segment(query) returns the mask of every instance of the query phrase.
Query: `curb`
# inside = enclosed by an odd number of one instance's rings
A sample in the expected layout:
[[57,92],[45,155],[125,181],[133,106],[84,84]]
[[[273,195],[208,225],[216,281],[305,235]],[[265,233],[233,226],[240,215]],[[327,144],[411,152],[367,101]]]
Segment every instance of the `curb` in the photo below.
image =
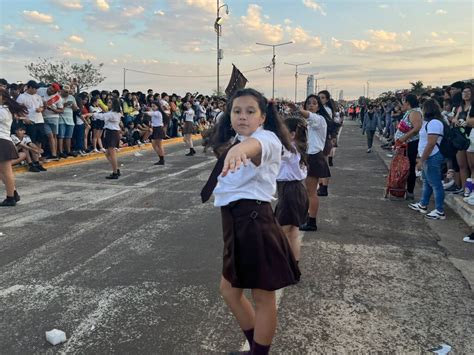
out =
[[[446,205],[450,207],[469,227],[474,228],[474,206],[471,206],[464,202],[462,196],[456,195],[449,193],[445,193],[445,201]],[[388,169],[390,169],[391,158],[387,157],[387,156],[384,150],[377,146],[375,146],[375,150]],[[417,185],[421,186],[422,185],[421,181],[417,178]],[[380,142],[380,137],[376,136],[379,142]]]
[[[66,159],[62,159],[58,161],[54,161],[46,162],[42,164],[47,169],[67,166],[79,164],[87,162],[106,159],[105,154],[103,153],[94,153],[87,156],[69,157]],[[144,144],[140,146],[136,146],[120,148],[120,151],[118,152],[118,156],[128,155],[128,154],[140,151],[145,151],[152,150],[152,146],[150,142],[149,144]],[[163,145],[174,145],[183,142],[183,137],[179,137],[163,140]],[[29,171],[27,166],[18,166],[13,168],[14,174],[21,174]],[[198,140],[202,139],[201,134],[196,134],[192,136],[193,140]]]

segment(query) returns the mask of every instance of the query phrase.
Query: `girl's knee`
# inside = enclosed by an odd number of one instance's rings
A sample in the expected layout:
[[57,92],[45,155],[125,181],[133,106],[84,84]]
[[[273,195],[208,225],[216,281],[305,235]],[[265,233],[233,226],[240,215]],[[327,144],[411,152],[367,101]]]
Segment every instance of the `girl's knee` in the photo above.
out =
[[276,307],[276,304],[275,291],[269,291],[258,289],[252,289],[252,297],[255,303],[256,308],[269,307]]

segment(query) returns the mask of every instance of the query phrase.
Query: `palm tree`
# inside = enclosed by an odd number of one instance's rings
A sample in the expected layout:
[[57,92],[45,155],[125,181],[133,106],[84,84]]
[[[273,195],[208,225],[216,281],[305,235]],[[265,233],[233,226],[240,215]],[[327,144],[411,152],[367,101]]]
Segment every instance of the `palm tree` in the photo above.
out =
[[423,86],[423,82],[419,80],[419,81],[414,82],[410,82],[410,83],[412,86],[410,92],[416,95],[418,95],[422,94],[425,89]]

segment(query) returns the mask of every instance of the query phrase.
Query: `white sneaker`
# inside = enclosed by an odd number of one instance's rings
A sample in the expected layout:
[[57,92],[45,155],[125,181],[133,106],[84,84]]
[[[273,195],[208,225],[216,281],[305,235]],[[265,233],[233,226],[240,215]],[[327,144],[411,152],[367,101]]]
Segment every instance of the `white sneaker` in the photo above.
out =
[[95,149],[91,152],[95,153],[99,153],[99,150],[97,149]]
[[446,219],[446,216],[444,212],[441,212],[436,209],[427,214],[425,216],[426,219],[437,220],[442,220]]
[[105,153],[106,151],[106,149],[105,148],[102,148],[101,147],[100,152]]
[[409,208],[413,210],[417,211],[423,214],[426,214],[428,211],[426,206],[423,206],[419,203],[412,203],[408,205]]
[[463,200],[470,205],[474,206],[474,193],[471,193],[469,197],[464,198]]
[[367,148],[367,153],[371,153],[371,148],[369,148],[368,150]]
[[472,234],[466,235],[463,239],[463,241],[469,243],[474,243],[474,233],[470,233]]

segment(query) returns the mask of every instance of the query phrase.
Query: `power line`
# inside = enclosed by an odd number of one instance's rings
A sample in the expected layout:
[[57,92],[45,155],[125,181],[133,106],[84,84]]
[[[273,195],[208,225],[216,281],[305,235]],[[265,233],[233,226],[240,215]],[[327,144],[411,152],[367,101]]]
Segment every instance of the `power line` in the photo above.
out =
[[[138,70],[126,68],[122,68],[126,71],[134,72],[151,75],[166,77],[181,78],[214,78],[218,76],[216,75],[181,75],[169,74],[155,73]],[[242,73],[248,73],[256,71],[263,69],[266,69],[266,67],[258,67],[260,68],[251,69],[246,71],[242,71]],[[225,77],[229,77],[232,75],[230,74],[226,74]]]

